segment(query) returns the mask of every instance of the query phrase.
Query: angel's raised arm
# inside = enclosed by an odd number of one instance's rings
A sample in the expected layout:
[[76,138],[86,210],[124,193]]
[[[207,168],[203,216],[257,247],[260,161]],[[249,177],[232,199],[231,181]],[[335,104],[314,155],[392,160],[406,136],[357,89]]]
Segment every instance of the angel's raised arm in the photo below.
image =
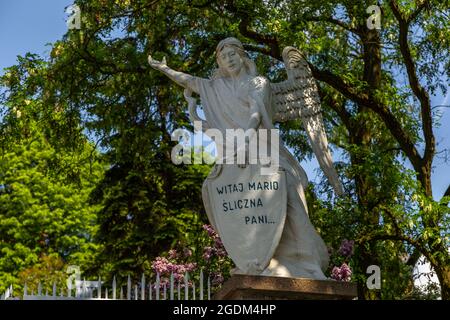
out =
[[160,61],[153,59],[151,55],[149,55],[148,58],[149,65],[153,68],[160,71],[170,78],[170,79],[186,89],[198,93],[199,91],[196,81],[194,81],[196,77],[182,72],[176,71],[167,66],[165,57]]

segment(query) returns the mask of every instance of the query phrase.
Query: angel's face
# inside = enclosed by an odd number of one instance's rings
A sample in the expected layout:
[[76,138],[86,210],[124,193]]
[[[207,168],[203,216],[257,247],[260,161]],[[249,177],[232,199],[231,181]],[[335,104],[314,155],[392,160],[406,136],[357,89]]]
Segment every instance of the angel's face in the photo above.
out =
[[220,67],[224,69],[229,74],[233,76],[238,75],[240,72],[243,65],[243,61],[242,58],[237,51],[233,47],[225,46],[220,52],[218,55],[218,62]]

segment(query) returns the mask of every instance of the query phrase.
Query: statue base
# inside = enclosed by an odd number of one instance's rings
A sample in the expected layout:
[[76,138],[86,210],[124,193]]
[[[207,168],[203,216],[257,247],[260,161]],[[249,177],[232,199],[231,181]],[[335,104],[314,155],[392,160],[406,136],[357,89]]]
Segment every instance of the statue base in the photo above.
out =
[[355,283],[332,281],[334,280],[317,280],[302,278],[293,278],[243,275],[233,275],[212,298],[215,300],[312,300],[350,300],[357,297],[357,287]]

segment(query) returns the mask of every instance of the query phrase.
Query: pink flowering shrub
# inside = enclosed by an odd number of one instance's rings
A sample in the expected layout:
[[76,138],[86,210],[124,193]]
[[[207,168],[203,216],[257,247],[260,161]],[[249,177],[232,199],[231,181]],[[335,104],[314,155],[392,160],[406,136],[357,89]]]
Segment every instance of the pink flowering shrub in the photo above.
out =
[[345,263],[343,263],[340,267],[334,266],[331,272],[331,278],[340,281],[350,281],[351,279],[352,272],[349,266]]
[[344,281],[348,282],[351,281],[352,271],[350,267],[351,262],[351,258],[354,252],[354,241],[345,239],[341,243],[340,247],[336,252],[333,248],[329,247],[328,251],[330,255],[330,264],[331,268],[330,273],[330,278],[339,281]]
[[342,256],[347,257],[351,257],[353,254],[354,245],[354,241],[352,240],[350,240],[344,239],[341,244],[340,249],[339,247],[339,252]]
[[151,266],[153,273],[160,275],[160,287],[169,286],[171,274],[173,274],[176,286],[184,287],[185,283],[185,273],[189,274],[188,286],[192,287],[192,279],[198,280],[200,271],[203,270],[205,284],[209,276],[212,287],[220,287],[225,280],[229,277],[229,273],[232,266],[232,262],[227,253],[219,236],[212,226],[204,224],[202,228],[202,232],[193,244],[178,245],[177,248],[173,248],[166,253],[156,258],[152,261]]

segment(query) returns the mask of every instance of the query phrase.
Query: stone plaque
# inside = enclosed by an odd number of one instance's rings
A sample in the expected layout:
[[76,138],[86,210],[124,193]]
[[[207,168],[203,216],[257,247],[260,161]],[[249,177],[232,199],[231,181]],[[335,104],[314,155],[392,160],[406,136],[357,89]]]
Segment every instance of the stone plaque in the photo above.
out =
[[209,207],[212,212],[207,212],[211,217],[228,253],[238,268],[245,273],[254,274],[262,272],[268,265],[280,240],[286,218],[287,196],[285,172],[281,170],[271,175],[261,175],[261,165],[249,165],[244,168],[234,165],[222,165],[218,171],[206,180],[209,197]]

